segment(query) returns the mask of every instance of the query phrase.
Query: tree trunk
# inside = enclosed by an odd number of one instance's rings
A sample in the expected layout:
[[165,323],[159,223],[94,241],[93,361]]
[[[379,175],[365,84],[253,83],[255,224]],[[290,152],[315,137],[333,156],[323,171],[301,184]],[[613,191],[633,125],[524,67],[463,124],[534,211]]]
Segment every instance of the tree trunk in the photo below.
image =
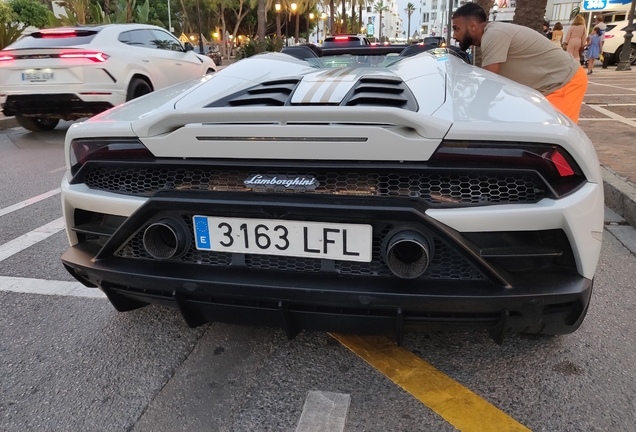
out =
[[258,32],[257,37],[262,44],[265,40],[266,13],[266,0],[258,0],[258,9],[257,13],[258,27]]
[[332,35],[333,31],[335,10],[335,5],[334,0],[330,0],[329,4],[330,6],[329,28],[329,35]]
[[295,44],[298,44],[299,42],[299,33],[300,27],[299,29],[300,23],[300,13],[297,12],[295,15],[296,15],[295,30]]
[[[359,5],[359,27],[361,30],[363,26],[362,9],[363,6],[361,2]],[[367,33],[368,35],[368,32]]]
[[348,22],[346,14],[346,0],[342,0],[341,10],[342,20],[342,28],[341,26],[342,33],[347,33]]
[[360,32],[361,26],[358,27],[358,30],[356,30],[355,13],[355,1],[352,1],[351,4],[352,9],[351,10],[351,21],[352,33],[356,34]]
[[183,14],[184,28],[188,28],[190,24],[190,21],[187,12],[187,10],[184,4],[184,0],[180,0],[181,5]]
[[277,37],[280,41],[281,37],[281,25],[280,16],[280,12],[277,12],[276,19]]
[[518,0],[516,4],[515,14],[513,20],[513,24],[525,26],[540,32],[542,29],[546,8],[547,0]]
[[379,21],[379,42],[382,42],[382,12],[380,12]]
[[[132,0],[127,0],[126,4],[127,20],[126,22],[128,23],[132,23],[133,22],[132,15]],[[81,24],[85,24],[84,22]]]
[[409,13],[408,18],[407,36],[407,43],[410,42],[411,36],[410,27],[411,29],[411,16]]
[[[476,3],[480,6],[486,11],[486,15],[489,16],[489,12],[492,8],[494,4],[494,0],[475,0],[474,3]],[[474,51],[473,56],[475,65],[481,67],[482,62],[482,58],[481,49],[478,47],[473,47]]]

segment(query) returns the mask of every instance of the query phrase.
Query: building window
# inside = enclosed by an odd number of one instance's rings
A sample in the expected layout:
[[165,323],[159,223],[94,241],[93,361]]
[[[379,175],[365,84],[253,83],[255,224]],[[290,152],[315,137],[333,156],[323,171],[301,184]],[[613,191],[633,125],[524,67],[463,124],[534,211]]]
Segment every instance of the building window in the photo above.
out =
[[432,0],[431,7],[432,10],[436,10],[438,6],[438,1],[436,0]]
[[437,13],[435,12],[431,12],[431,19],[432,21],[436,21],[437,17]]

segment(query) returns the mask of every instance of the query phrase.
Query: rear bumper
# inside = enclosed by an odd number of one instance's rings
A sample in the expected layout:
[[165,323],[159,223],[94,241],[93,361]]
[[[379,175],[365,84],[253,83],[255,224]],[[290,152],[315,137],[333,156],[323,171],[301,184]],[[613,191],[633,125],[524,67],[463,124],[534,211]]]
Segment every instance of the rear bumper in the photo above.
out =
[[19,115],[36,117],[55,118],[66,120],[72,120],[95,115],[113,107],[125,101],[125,95],[110,91],[91,91],[75,93],[48,93],[26,94],[18,92],[7,92],[6,96],[0,100],[5,116]]
[[93,261],[93,255],[76,245],[63,255],[62,261],[72,275],[89,286],[99,286],[118,310],[127,311],[151,302],[179,308],[187,323],[192,326],[213,321],[285,328],[290,337],[300,330],[312,330],[361,333],[394,333],[399,337],[404,330],[454,330],[477,329],[488,330],[501,337],[508,332],[525,332],[555,334],[574,332],[580,325],[589,304],[593,281],[576,275],[548,274],[516,280],[514,288],[505,288],[486,281],[430,281],[426,282],[361,280],[354,277],[329,277],[321,275],[277,275],[275,279],[268,271],[245,272],[240,269],[213,269],[153,262],[141,262],[115,258]]

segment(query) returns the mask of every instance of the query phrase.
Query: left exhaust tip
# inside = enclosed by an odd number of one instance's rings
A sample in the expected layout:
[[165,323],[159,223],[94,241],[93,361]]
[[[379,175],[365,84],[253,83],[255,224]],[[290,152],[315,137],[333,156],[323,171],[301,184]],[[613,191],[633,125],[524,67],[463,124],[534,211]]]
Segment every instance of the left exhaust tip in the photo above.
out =
[[184,224],[177,220],[173,219],[163,219],[150,225],[144,232],[143,239],[143,245],[146,250],[153,258],[163,260],[179,256],[187,249],[189,241],[188,231]]

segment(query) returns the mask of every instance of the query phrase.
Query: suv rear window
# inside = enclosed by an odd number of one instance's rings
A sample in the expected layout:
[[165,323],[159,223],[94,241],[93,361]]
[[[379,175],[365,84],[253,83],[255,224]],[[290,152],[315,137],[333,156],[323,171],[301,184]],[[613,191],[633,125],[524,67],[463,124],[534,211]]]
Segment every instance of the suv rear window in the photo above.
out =
[[100,30],[72,29],[74,28],[64,29],[59,28],[57,29],[43,30],[32,33],[22,38],[10,45],[7,49],[21,49],[36,48],[59,47],[63,47],[89,44]]
[[367,45],[366,41],[362,38],[357,36],[334,36],[332,37],[327,37],[321,46],[324,48],[334,48],[343,47],[360,46]]

